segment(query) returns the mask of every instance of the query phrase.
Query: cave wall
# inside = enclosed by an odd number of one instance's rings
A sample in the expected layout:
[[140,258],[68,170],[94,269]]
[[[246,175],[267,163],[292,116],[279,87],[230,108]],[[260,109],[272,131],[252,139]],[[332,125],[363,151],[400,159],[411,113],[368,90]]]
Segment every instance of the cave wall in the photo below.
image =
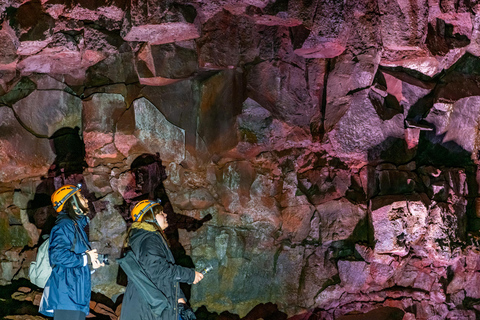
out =
[[[203,305],[213,312],[229,311],[244,316],[256,305],[273,301],[288,316],[313,313],[330,320],[352,311],[366,312],[382,306],[403,309],[406,319],[476,319],[480,309],[480,277],[478,187],[480,88],[480,7],[475,2],[442,0],[277,1],[261,0],[241,1],[37,0],[3,0],[0,9],[0,286],[27,276],[41,235],[48,232],[56,216],[48,201],[53,190],[66,183],[80,183],[90,202],[90,239],[97,250],[119,258],[131,207],[140,199],[162,198],[173,226],[168,232],[179,263],[199,268],[211,263],[214,268],[197,287],[185,288],[195,309]],[[118,281],[118,267],[114,261],[94,274],[92,290],[116,300],[125,288]]]

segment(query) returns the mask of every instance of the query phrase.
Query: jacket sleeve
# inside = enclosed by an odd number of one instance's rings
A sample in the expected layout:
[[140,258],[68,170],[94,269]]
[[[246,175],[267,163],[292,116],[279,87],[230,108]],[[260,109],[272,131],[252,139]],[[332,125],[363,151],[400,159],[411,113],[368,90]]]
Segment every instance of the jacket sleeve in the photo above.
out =
[[165,280],[182,282],[192,284],[195,278],[195,273],[194,269],[184,267],[175,264],[168,261],[166,249],[168,250],[163,243],[162,239],[157,236],[152,235],[144,240],[144,242],[141,247],[138,258],[139,262],[151,277],[152,281],[159,285]]
[[85,265],[84,253],[78,254],[70,250],[73,244],[73,238],[75,235],[75,230],[70,230],[66,224],[61,224],[55,226],[52,230],[50,238],[49,253],[50,264],[53,266],[57,265],[69,268],[70,267],[80,267]]

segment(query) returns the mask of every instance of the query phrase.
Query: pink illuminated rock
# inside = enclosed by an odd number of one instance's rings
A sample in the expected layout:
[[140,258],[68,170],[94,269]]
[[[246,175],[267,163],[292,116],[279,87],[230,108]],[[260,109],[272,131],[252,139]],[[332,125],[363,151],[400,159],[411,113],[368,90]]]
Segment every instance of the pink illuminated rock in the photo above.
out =
[[19,45],[19,41],[15,34],[13,29],[4,21],[0,30],[0,65],[7,65],[15,61],[17,57],[17,49]]
[[425,234],[426,230],[425,220],[428,214],[427,207],[424,203],[425,199],[418,195],[412,196],[388,196],[378,197],[372,200],[372,209],[371,216],[376,244],[375,251],[379,253],[388,253],[401,256],[405,256],[408,252],[411,246]]
[[141,84],[153,85],[150,83],[155,83],[165,85],[173,83],[174,79],[184,78],[192,76],[198,70],[197,58],[195,44],[193,41],[184,41],[177,44],[151,45],[147,44],[141,48],[137,54],[137,70]]
[[393,67],[401,67],[407,69],[416,71],[426,75],[427,76],[432,77],[441,71],[439,68],[440,64],[439,64],[438,60],[433,57],[420,57],[409,60],[387,61],[382,59],[381,64],[382,66]]
[[307,268],[305,268],[305,286],[300,289],[299,296],[300,298],[305,301],[305,307],[313,306],[314,304],[315,293],[319,292],[322,289],[326,282],[338,273],[335,263],[331,260],[327,259],[326,254],[327,254],[326,249],[322,247],[318,247],[307,259]]
[[313,97],[311,96],[304,78],[304,70],[286,63],[273,63],[265,62],[256,66],[249,74],[248,83],[249,96],[264,108],[271,112],[273,116],[294,125],[305,126],[309,125],[311,117],[316,111]]
[[[364,90],[355,93],[346,98],[345,113],[338,119],[332,121],[337,121],[334,128],[328,135],[333,148],[338,156],[364,161],[368,158],[372,159],[378,157],[378,154],[377,145],[383,143],[388,136],[391,139],[404,139],[404,126],[402,114],[397,114],[389,120],[382,120],[377,113],[368,96],[368,92]],[[327,105],[327,112],[329,112],[329,108],[335,108],[334,103],[331,106]]]
[[205,189],[196,189],[194,190],[177,194],[173,203],[176,207],[182,210],[200,209],[204,209],[209,207],[214,204],[214,199],[210,193]]
[[392,45],[401,46],[422,46],[428,20],[423,17],[428,17],[429,7],[426,1],[425,1],[420,4],[414,3],[407,0],[396,0],[394,1],[383,1],[378,3],[378,9],[380,13],[379,18],[383,27],[380,30],[382,37],[383,44],[386,48]]
[[106,58],[106,55],[95,51],[87,51],[83,53],[75,52],[51,52],[45,51],[43,52],[29,57],[23,60],[18,64],[18,68],[25,74],[29,74],[34,72],[38,73],[55,74],[65,75],[75,80],[72,84],[80,83],[84,80],[86,69]]
[[55,159],[55,155],[50,146],[49,141],[45,138],[38,138],[26,130],[19,124],[14,115],[12,109],[5,107],[0,107],[0,130],[6,134],[5,138],[0,140],[0,159],[2,170],[0,173],[0,178],[3,182],[7,182],[29,176],[42,176],[48,169]]
[[449,12],[438,15],[429,25],[426,41],[428,47],[433,54],[444,55],[451,49],[459,47],[463,47],[469,45],[473,27],[470,14],[466,12],[453,13]]
[[168,2],[163,2],[153,5],[147,2],[139,3],[135,1],[131,1],[132,5],[128,6],[129,11],[125,16],[121,34],[125,41],[148,42],[152,44],[161,44],[187,40],[198,38],[200,34],[197,26],[192,23],[196,13],[194,7],[187,5],[181,5],[175,6]]
[[235,67],[241,63],[244,64],[252,61],[259,55],[260,37],[257,33],[257,27],[253,18],[245,15],[236,16],[225,10],[218,13],[203,25],[202,31],[202,35],[197,41],[200,67],[224,67],[233,66]]
[[310,233],[310,228],[312,217],[315,211],[315,207],[308,205],[304,205],[302,206],[294,206],[286,208],[281,211],[282,231],[284,233],[283,237],[287,236],[295,243],[299,243],[307,238]]
[[[338,99],[344,99],[350,96],[349,92],[354,92],[360,89],[366,88],[372,85],[378,66],[380,60],[381,54],[378,50],[371,48],[353,58],[352,53],[346,53],[337,58],[334,69],[329,73],[327,81],[327,90],[326,94],[327,103],[333,103]],[[354,59],[359,62],[354,63]]]
[[448,128],[443,141],[453,141],[467,151],[472,152],[477,149],[475,138],[475,133],[478,128],[476,120],[477,115],[480,114],[480,108],[478,104],[480,100],[477,96],[458,100],[453,106],[453,111],[450,115]]
[[197,28],[194,24],[178,22],[171,22],[157,25],[145,25],[132,27],[122,38],[126,41],[148,42],[152,44],[162,44],[181,41],[189,40],[198,38],[200,35]]
[[333,58],[338,56],[342,54],[345,50],[345,46],[339,43],[334,39],[318,39],[315,37],[308,37],[301,49],[296,49],[295,52],[298,55],[308,59],[313,58],[319,58],[324,59]]
[[279,26],[293,27],[298,26],[302,24],[302,21],[299,20],[294,18],[285,18],[277,16],[265,15],[254,15],[253,19],[254,19],[255,23],[260,25],[275,26],[281,25]]
[[355,292],[362,289],[365,285],[370,271],[370,266],[363,261],[353,261],[339,260],[337,264],[338,265],[339,275],[341,282],[341,284],[347,292]]

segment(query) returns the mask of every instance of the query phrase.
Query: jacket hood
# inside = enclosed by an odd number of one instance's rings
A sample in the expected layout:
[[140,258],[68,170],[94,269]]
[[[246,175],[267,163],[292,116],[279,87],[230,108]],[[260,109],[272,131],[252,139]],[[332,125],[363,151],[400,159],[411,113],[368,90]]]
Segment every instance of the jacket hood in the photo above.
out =
[[133,229],[139,229],[151,232],[156,232],[157,230],[152,224],[145,222],[134,222],[131,227]]

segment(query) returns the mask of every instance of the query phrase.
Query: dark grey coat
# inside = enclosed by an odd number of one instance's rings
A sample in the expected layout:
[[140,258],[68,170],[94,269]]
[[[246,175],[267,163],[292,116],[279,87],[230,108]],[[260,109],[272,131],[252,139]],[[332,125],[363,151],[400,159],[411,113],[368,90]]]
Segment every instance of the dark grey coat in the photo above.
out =
[[168,299],[169,306],[165,309],[161,316],[157,316],[153,313],[145,300],[131,281],[128,282],[123,300],[120,320],[178,320],[178,314],[177,303],[179,298],[186,298],[179,287],[179,282],[192,283],[195,277],[194,269],[183,267],[175,264],[174,258],[163,236],[151,225],[147,223],[133,223],[130,235],[129,244],[139,263],[150,279],[155,285]]

